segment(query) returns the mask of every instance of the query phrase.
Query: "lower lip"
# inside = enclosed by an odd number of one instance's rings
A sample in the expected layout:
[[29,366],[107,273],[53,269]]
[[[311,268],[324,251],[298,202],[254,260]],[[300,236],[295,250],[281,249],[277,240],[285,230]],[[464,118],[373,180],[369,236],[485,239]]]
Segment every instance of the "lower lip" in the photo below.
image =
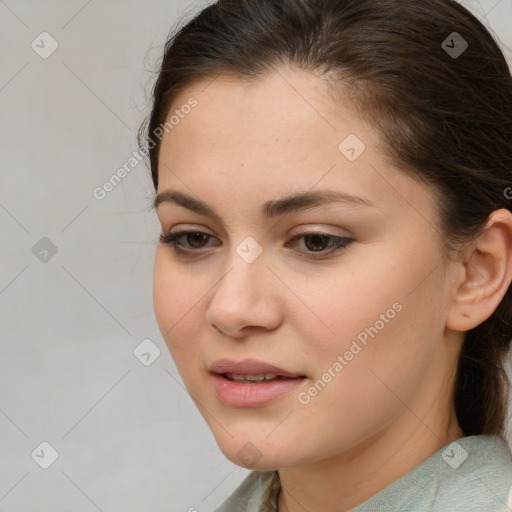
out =
[[212,376],[214,387],[221,402],[227,405],[237,407],[257,407],[266,405],[297,388],[305,381],[305,377],[290,379],[278,379],[266,382],[258,383],[245,383],[232,381],[221,375],[213,373]]

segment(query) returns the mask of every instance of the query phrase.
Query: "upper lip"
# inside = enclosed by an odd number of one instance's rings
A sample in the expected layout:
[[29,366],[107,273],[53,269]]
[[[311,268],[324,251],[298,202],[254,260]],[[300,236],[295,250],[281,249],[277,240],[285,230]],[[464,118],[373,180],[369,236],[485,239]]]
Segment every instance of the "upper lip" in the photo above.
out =
[[229,373],[237,375],[253,375],[269,373],[290,378],[304,377],[304,375],[297,373],[293,373],[268,363],[254,359],[246,359],[236,362],[226,358],[215,360],[210,366],[210,371],[218,374]]

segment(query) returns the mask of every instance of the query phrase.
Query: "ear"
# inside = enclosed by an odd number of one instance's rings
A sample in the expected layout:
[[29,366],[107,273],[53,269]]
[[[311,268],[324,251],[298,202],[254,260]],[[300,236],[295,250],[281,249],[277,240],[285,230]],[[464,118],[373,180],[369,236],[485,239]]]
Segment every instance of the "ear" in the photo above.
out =
[[463,256],[457,264],[460,265],[460,276],[456,283],[455,293],[448,312],[447,321],[447,328],[457,331],[467,331],[477,326],[489,318],[498,306],[507,291],[512,279],[512,213],[504,208],[494,211],[489,217],[483,233],[465,249]]

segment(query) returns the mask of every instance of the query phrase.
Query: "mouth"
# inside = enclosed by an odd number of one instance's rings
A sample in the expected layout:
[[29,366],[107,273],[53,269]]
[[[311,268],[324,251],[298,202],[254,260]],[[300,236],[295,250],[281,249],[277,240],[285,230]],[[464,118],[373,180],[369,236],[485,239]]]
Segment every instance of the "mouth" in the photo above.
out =
[[299,373],[295,373],[265,362],[254,359],[247,359],[237,362],[224,358],[215,361],[209,368],[210,372],[221,375],[230,380],[250,382],[258,382],[267,380],[282,379],[293,379],[307,377]]
[[271,404],[278,400],[289,400],[291,395],[303,386],[307,378],[301,375],[293,376],[285,376],[274,373],[240,373],[224,372],[220,373],[216,372],[210,372],[212,379],[212,384],[218,399],[225,405],[238,408],[254,408],[263,407]]
[[305,378],[305,376],[292,377],[288,377],[274,374],[270,373],[254,374],[243,374],[224,373],[220,374],[217,374],[229,380],[234,382],[254,384],[261,383],[283,380],[292,380]]
[[294,373],[266,362],[254,359],[245,359],[238,362],[225,358],[214,361],[209,368],[212,379],[212,383],[218,398],[223,404],[233,407],[262,407],[270,404],[280,399],[284,399],[303,385],[308,378],[300,373]]

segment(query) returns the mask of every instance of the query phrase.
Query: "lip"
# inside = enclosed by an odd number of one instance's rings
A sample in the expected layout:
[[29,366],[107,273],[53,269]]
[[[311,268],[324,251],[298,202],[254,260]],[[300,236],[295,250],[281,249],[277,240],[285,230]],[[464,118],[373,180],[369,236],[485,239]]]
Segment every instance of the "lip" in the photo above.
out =
[[[226,358],[217,360],[210,366],[212,383],[219,400],[226,405],[234,407],[262,407],[290,393],[305,382],[306,376],[288,371],[274,365],[254,359],[246,359],[236,362]],[[225,373],[232,373],[242,375],[255,375],[265,373],[271,373],[281,377],[287,377],[287,379],[277,379],[266,382],[251,383],[247,382],[235,382],[224,376]]]
[[212,383],[218,398],[224,404],[233,407],[262,407],[290,393],[298,387],[302,385],[306,379],[305,377],[300,378],[278,379],[260,383],[238,382],[232,381],[220,374],[211,373]]
[[215,360],[208,369],[213,373],[217,374],[230,373],[241,375],[255,375],[265,373],[270,373],[275,374],[278,376],[293,378],[305,377],[305,375],[288,371],[271,364],[251,358],[236,362],[226,358]]

